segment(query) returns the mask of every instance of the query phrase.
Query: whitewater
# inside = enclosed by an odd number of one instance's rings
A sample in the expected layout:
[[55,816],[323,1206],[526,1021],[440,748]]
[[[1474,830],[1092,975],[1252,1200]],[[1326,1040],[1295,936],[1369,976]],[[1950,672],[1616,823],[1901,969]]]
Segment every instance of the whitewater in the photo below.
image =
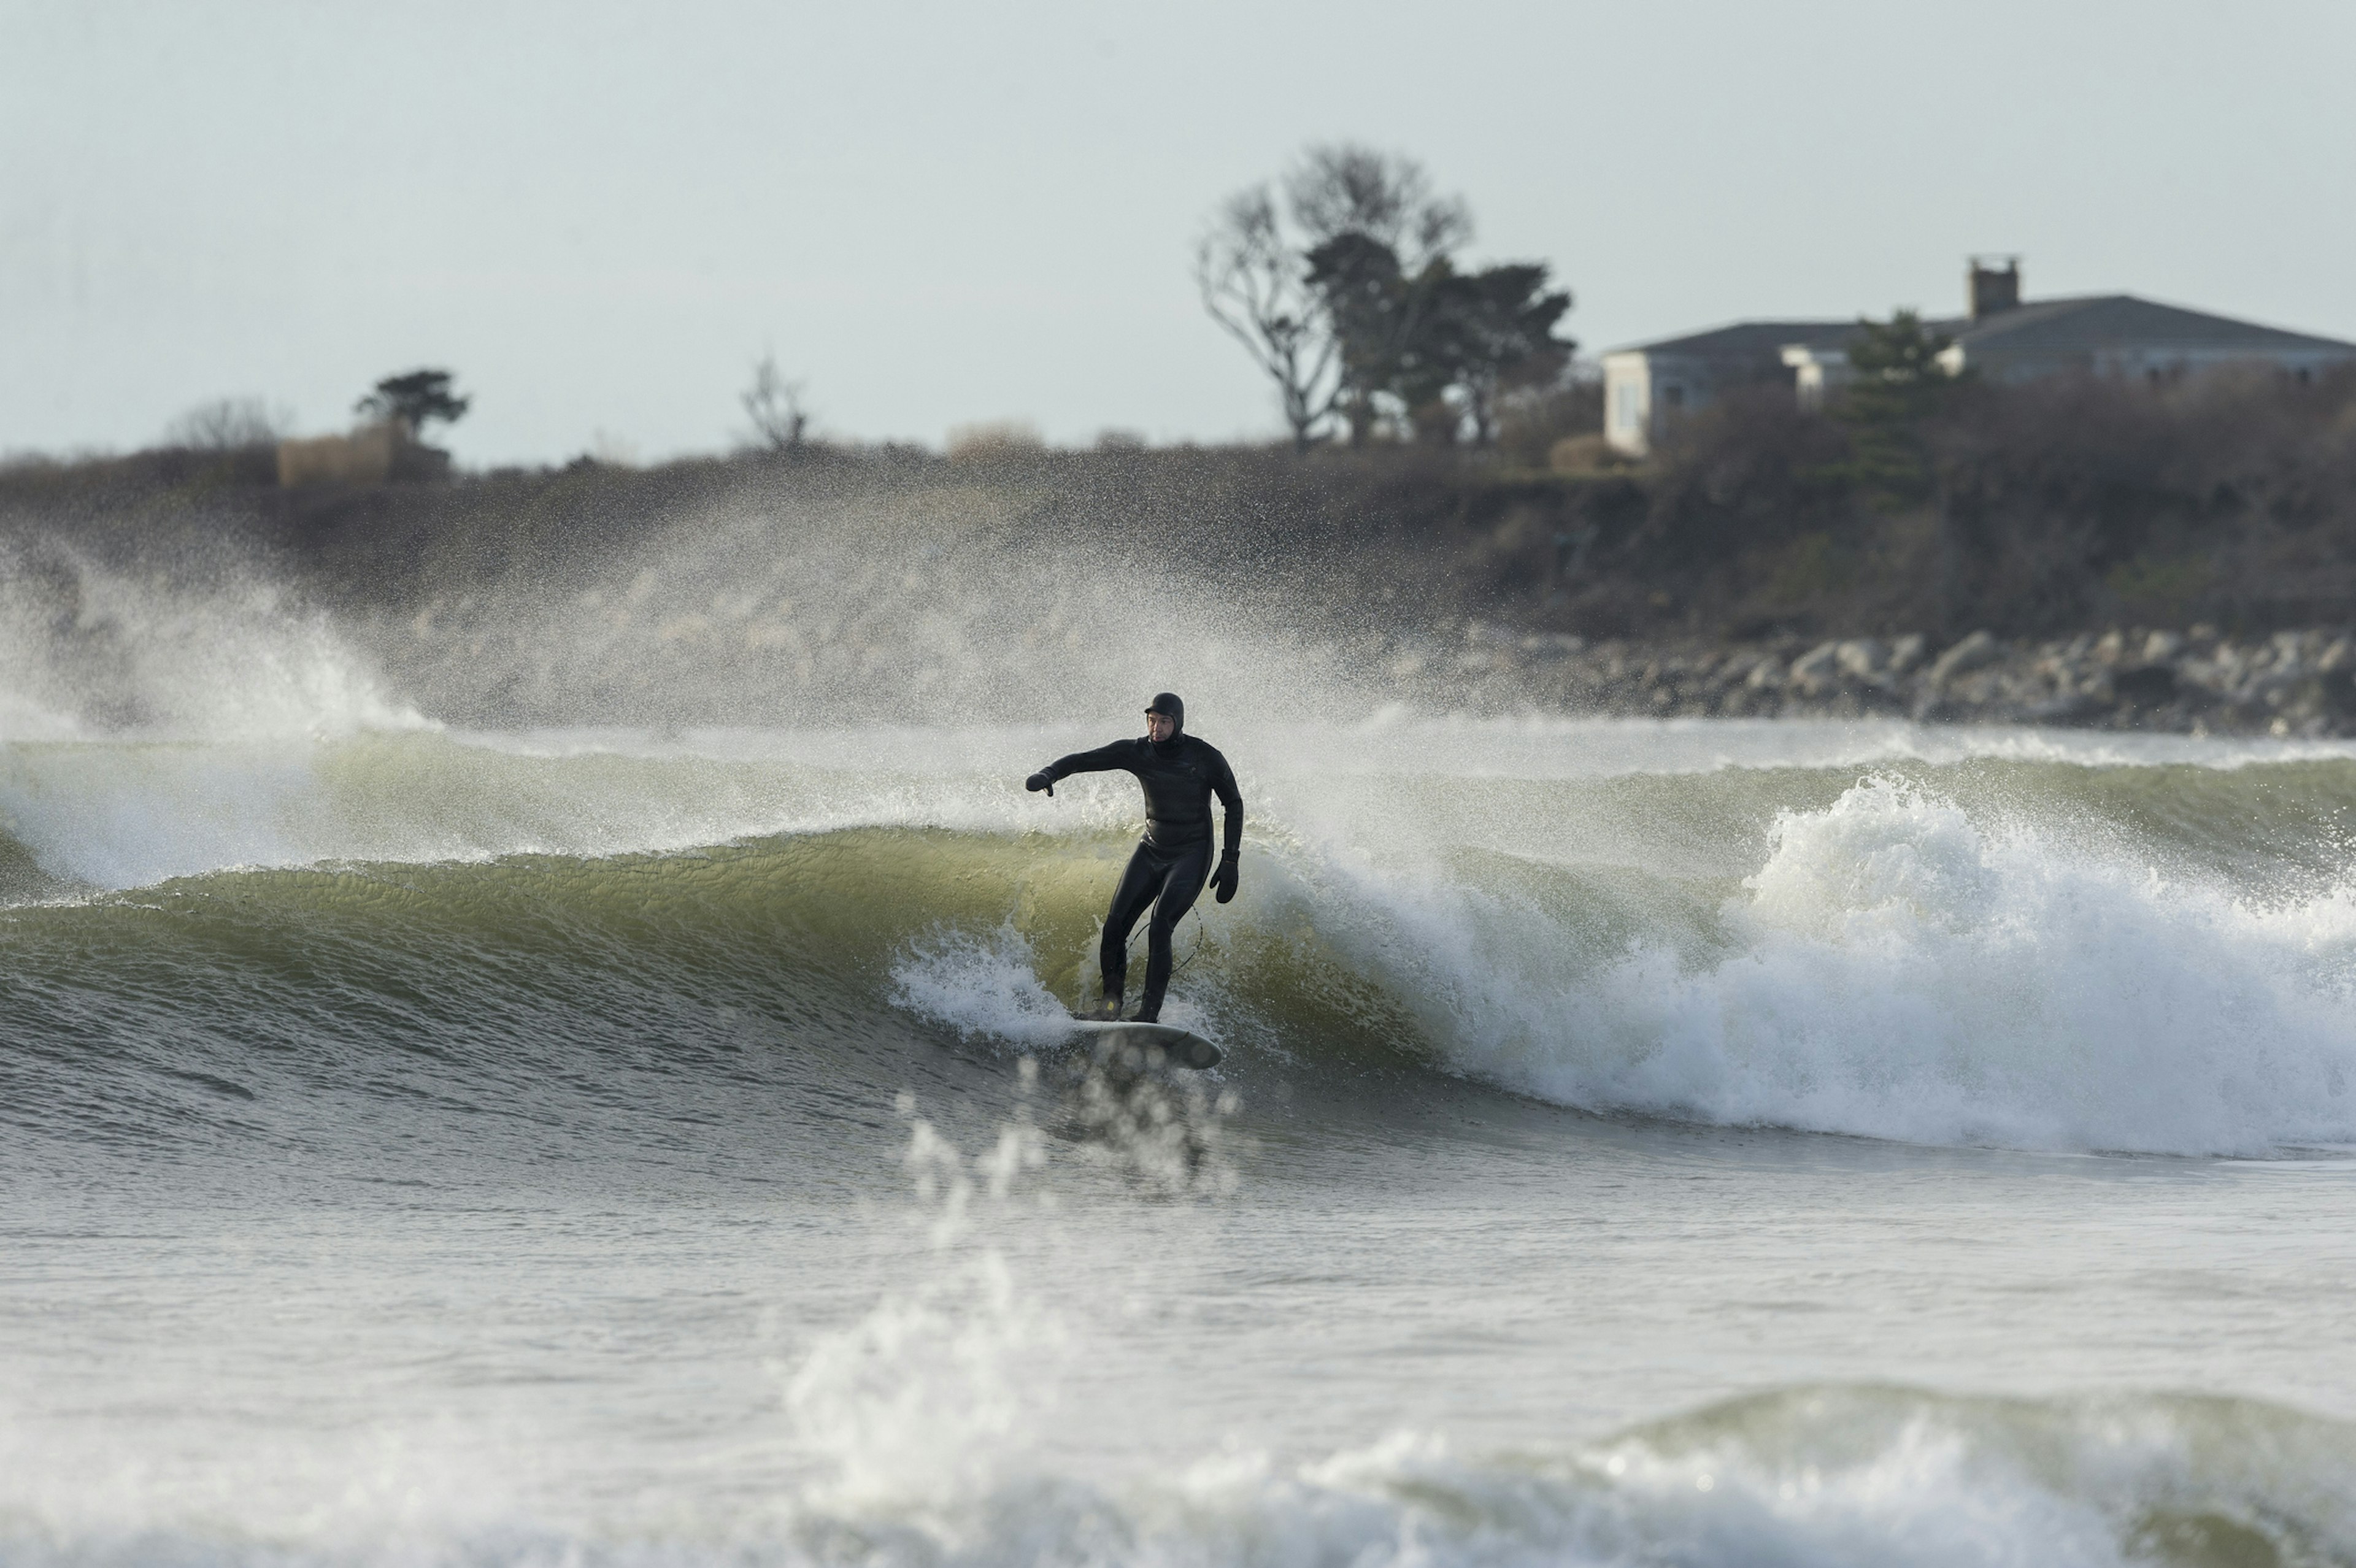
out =
[[[1603,720],[1390,703],[1319,632],[1194,596],[1141,622],[1131,572],[1087,558],[1000,564],[954,531],[861,565],[841,527],[766,518],[666,533],[581,580],[400,616],[321,607],[254,564],[144,574],[51,550],[0,588],[0,1558],[32,1563],[2276,1563],[2356,1562],[2356,1360],[2348,1334],[2356,1171],[2356,746],[1864,724]],[[1164,686],[1236,765],[1248,809],[1242,895],[1187,917],[1170,1017],[1228,1047],[1214,1074],[1136,1075],[1068,1055],[1055,1021],[1090,997],[1097,923],[1139,822],[1130,780],[1072,779],[1048,801],[1020,781],[1049,758],[1124,734]]]

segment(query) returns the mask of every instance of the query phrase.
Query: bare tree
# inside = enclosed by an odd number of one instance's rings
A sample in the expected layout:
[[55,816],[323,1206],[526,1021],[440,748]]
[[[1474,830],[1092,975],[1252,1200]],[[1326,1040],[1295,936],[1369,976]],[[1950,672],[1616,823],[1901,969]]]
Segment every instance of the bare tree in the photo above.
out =
[[1264,185],[1235,195],[1223,206],[1197,250],[1194,274],[1205,309],[1248,352],[1276,385],[1297,451],[1306,451],[1315,438],[1315,428],[1331,411],[1337,378],[1339,347],[1323,321],[1320,299],[1309,283],[1305,259],[1285,232],[1269,189]]
[[1414,275],[1471,240],[1474,229],[1469,208],[1461,197],[1436,197],[1428,174],[1416,160],[1347,143],[1312,146],[1284,182],[1291,218],[1307,237],[1304,249],[1313,249],[1345,235],[1360,235],[1387,246],[1398,257],[1401,272]]
[[166,446],[220,452],[273,445],[291,429],[292,421],[285,413],[270,409],[261,398],[221,398],[191,408],[166,426],[163,439]]
[[1471,213],[1461,198],[1436,196],[1428,175],[1416,161],[1350,144],[1312,146],[1282,181],[1283,208],[1265,185],[1241,192],[1224,204],[1197,251],[1194,274],[1205,308],[1275,383],[1298,451],[1308,448],[1329,416],[1344,415],[1353,444],[1364,443],[1376,415],[1376,394],[1388,383],[1420,328],[1428,281],[1448,275],[1451,251],[1472,236]]
[[805,382],[783,380],[772,353],[766,354],[755,365],[753,383],[739,398],[758,439],[774,452],[799,451],[805,444],[811,416],[801,402]]

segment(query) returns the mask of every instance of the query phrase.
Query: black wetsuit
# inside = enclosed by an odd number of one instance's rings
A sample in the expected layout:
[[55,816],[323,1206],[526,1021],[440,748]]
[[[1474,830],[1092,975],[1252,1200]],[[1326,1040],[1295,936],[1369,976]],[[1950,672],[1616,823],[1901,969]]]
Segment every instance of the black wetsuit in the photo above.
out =
[[1243,816],[1239,791],[1228,763],[1214,746],[1181,731],[1167,741],[1129,740],[1060,759],[1043,771],[1050,782],[1078,773],[1126,771],[1138,777],[1146,795],[1148,829],[1127,867],[1107,918],[1100,950],[1100,968],[1107,999],[1124,993],[1129,935],[1148,904],[1155,905],[1149,929],[1146,981],[1138,1018],[1156,1020],[1170,980],[1173,929],[1197,899],[1211,870],[1211,799],[1215,793],[1224,811],[1224,850],[1230,859],[1239,852]]

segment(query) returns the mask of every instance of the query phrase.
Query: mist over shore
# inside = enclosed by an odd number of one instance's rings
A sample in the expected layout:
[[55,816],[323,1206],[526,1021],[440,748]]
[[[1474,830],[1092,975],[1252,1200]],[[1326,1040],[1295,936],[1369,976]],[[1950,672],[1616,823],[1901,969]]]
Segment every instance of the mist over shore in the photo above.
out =
[[[2356,571],[2339,558],[2346,419],[2325,420],[2297,452],[2238,455],[2241,492],[2224,496],[2200,451],[2149,469],[2131,496],[1995,483],[2014,471],[1990,460],[1976,501],[1950,497],[1946,516],[1883,517],[1795,476],[1811,429],[1758,403],[1728,410],[1643,469],[1521,444],[1495,452],[987,447],[944,458],[919,449],[819,446],[633,468],[593,463],[384,483],[281,485],[270,449],[158,451],[76,463],[22,460],[0,471],[0,545],[13,563],[15,614],[77,627],[77,646],[126,633],[94,612],[90,572],[170,584],[255,583],[324,615],[438,712],[457,721],[887,720],[951,700],[1006,718],[1033,718],[1009,657],[1066,694],[1141,616],[1197,650],[1241,639],[1355,700],[1507,713],[1893,717],[2237,733],[2339,734],[2356,725]],[[2260,425],[2278,433],[2346,389],[2328,388]],[[2075,388],[2080,429],[2107,408],[2103,389]],[[2019,391],[1996,411],[2026,418]]]

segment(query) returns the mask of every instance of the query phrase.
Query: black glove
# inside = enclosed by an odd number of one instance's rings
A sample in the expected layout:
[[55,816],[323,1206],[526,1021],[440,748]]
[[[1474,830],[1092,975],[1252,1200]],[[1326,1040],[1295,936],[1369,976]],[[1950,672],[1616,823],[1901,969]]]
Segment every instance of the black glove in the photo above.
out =
[[1046,772],[1038,772],[1029,776],[1025,782],[1025,788],[1032,792],[1044,792],[1052,797],[1054,789],[1054,781]]
[[1237,856],[1231,851],[1224,855],[1212,879],[1215,900],[1221,905],[1232,901],[1236,895],[1239,871]]

